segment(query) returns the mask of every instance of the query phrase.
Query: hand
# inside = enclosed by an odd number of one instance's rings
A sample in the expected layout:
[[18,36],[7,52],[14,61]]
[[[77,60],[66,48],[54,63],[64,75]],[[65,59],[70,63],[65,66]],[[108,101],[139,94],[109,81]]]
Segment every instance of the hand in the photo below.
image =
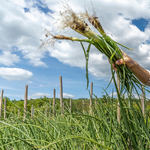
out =
[[[113,70],[117,71],[117,68],[115,66],[116,63],[116,65],[123,65],[124,63],[125,61],[125,63],[130,69],[135,63],[132,58],[129,57],[125,52],[121,50],[123,55],[123,59],[120,59],[116,61],[115,64],[114,64],[112,64]],[[123,61],[124,58],[124,62]],[[110,63],[110,60],[109,61]]]

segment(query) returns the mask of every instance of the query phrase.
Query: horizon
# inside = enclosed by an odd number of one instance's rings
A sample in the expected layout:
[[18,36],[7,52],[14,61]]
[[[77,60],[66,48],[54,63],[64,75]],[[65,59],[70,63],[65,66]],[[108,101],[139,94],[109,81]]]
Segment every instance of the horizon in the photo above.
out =
[[[57,1],[47,0],[20,0],[18,3],[17,0],[9,1],[2,0],[0,7],[0,19],[1,17],[0,28],[1,33],[0,37],[0,89],[4,91],[4,96],[10,98],[11,100],[16,99],[24,99],[25,85],[28,85],[28,99],[48,96],[53,97],[53,89],[56,89],[56,94],[59,98],[59,76],[62,76],[63,84],[63,98],[73,98],[77,99],[83,97],[89,98],[90,83],[93,82],[93,92],[97,97],[101,97],[111,78],[110,64],[109,63],[107,57],[97,51],[94,46],[91,47],[89,61],[89,87],[87,91],[86,88],[87,83],[86,78],[85,60],[84,53],[79,42],[63,41],[55,41],[54,47],[47,47],[41,51],[37,48],[43,43],[41,41],[44,37],[43,29],[46,29],[55,35],[59,33],[54,23],[57,21],[59,15],[59,11],[63,10],[62,4]],[[128,51],[121,47],[126,53],[136,61],[144,68],[150,70],[150,12],[150,2],[146,1],[142,2],[134,0],[132,2],[132,7],[130,0],[122,1],[115,0],[115,1],[102,0],[100,1],[92,0],[92,6],[90,1],[83,0],[83,1],[75,0],[77,1],[70,0],[69,4],[75,12],[85,12],[85,7],[91,13],[95,11],[98,18],[107,34],[116,41],[130,48],[134,49],[134,51]],[[68,36],[79,37],[83,37],[72,30],[68,30],[60,33]],[[117,95],[113,84],[112,82],[107,91],[110,96],[114,93],[113,97]],[[147,98],[150,98],[150,94],[146,93]],[[96,29],[91,28],[96,32]],[[88,46],[85,43],[85,48]]]

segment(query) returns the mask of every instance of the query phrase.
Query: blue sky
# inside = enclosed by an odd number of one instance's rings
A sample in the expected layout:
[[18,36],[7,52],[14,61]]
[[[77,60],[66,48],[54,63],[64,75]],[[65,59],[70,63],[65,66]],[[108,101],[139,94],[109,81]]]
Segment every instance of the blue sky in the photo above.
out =
[[[29,89],[28,98],[36,98],[45,96],[49,97],[53,97],[53,89],[56,89],[56,97],[59,97],[59,76],[62,76],[63,80],[63,89],[64,97],[79,98],[89,98],[89,92],[86,87],[85,61],[83,51],[79,43],[66,41],[55,41],[54,47],[48,47],[42,50],[38,50],[44,35],[43,29],[46,29],[56,35],[61,32],[57,27],[57,20],[59,17],[59,11],[63,11],[62,3],[58,1],[48,0],[19,0],[19,2],[16,0],[2,0],[0,6],[0,75],[0,89],[4,89],[4,95],[12,100],[13,99],[19,100],[24,98],[25,85],[28,85]],[[125,52],[129,55],[143,67],[150,70],[150,3],[148,0],[142,1],[133,0],[131,7],[131,2],[127,0],[122,1],[118,0],[93,0],[92,3],[94,9],[105,31],[115,40],[135,50],[133,52],[125,50]],[[102,87],[106,89],[111,77],[110,66],[106,57],[98,52],[93,46],[91,49],[89,63],[89,75],[90,83],[93,82],[94,88],[94,94],[101,98],[103,90]],[[69,0],[69,4],[75,12],[84,12],[86,7],[92,14],[92,9],[91,2],[86,0],[80,1]],[[64,33],[62,30],[61,34],[76,37],[83,37],[71,30],[66,30]],[[114,86],[112,83],[107,91],[110,95],[114,90]]]

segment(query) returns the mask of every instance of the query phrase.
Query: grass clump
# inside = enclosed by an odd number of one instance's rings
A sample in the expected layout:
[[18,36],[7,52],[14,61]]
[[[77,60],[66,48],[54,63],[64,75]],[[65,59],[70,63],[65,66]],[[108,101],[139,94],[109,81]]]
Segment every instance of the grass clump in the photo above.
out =
[[[15,149],[54,149],[66,149],[77,150],[83,149],[87,150],[92,149],[108,149],[115,150],[113,149],[127,150],[134,149],[145,150],[149,149],[150,143],[150,135],[149,116],[146,112],[144,118],[139,103],[140,100],[133,101],[130,96],[127,98],[120,97],[122,101],[121,114],[120,123],[117,120],[117,105],[118,101],[112,97],[110,97],[106,93],[105,100],[99,99],[92,99],[97,102],[92,106],[92,112],[91,114],[88,108],[83,114],[82,111],[77,110],[71,113],[69,111],[69,106],[66,105],[63,117],[58,109],[55,117],[51,116],[51,118],[43,113],[38,109],[34,109],[35,113],[32,120],[30,112],[27,112],[25,121],[19,119],[13,114],[8,118],[4,120],[0,120],[0,149],[4,150]],[[130,106],[128,105],[130,101]]]

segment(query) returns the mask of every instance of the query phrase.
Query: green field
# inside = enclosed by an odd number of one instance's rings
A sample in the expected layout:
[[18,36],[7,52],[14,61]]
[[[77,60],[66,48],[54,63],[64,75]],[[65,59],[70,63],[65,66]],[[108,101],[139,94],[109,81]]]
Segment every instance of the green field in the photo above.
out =
[[[56,114],[57,115],[53,116],[53,106],[51,106],[51,116],[49,115],[50,101],[52,102],[52,99],[46,97],[34,100],[28,100],[26,118],[23,122],[23,100],[17,101],[10,101],[7,98],[7,118],[5,119],[1,118],[0,123],[0,149],[5,150],[30,150],[34,149],[41,150],[39,149],[60,150],[93,150],[103,149],[122,150],[131,149],[148,150],[150,146],[150,135],[149,112],[150,108],[149,101],[147,101],[147,105],[144,117],[143,116],[141,108],[140,99],[133,99],[130,94],[125,98],[122,96],[120,96],[120,102],[121,114],[120,123],[118,123],[117,118],[117,107],[118,99],[108,96],[107,93],[101,98],[93,98],[93,104],[91,109],[89,106],[89,99],[84,99],[84,113],[83,110],[83,99],[72,100],[72,112],[70,113],[70,108],[69,103],[70,99],[64,99],[64,112],[62,116],[59,101],[57,98],[55,108]],[[34,115],[32,120],[31,116],[31,106],[34,105]],[[20,108],[20,115],[18,118],[18,108]],[[45,112],[46,106],[47,104],[47,115]]]

